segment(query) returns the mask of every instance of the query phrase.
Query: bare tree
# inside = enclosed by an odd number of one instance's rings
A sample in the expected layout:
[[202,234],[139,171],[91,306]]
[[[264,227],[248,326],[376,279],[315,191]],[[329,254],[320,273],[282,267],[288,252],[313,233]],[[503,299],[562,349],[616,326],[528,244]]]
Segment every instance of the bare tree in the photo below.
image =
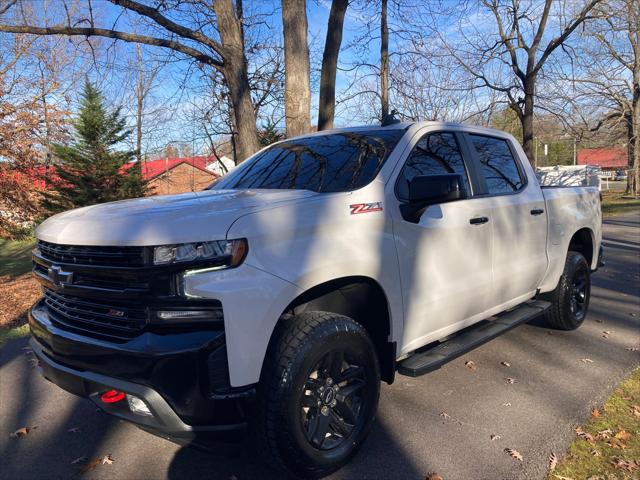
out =
[[308,28],[306,10],[306,0],[282,0],[282,13],[284,40],[285,64],[285,102],[286,132],[289,137],[307,133],[310,129],[310,107],[311,103],[309,51],[307,37]]
[[634,0],[610,0],[600,6],[601,19],[583,34],[580,49],[581,75],[576,79],[571,79],[577,86],[574,96],[578,103],[584,105],[585,101],[601,114],[601,119],[591,130],[597,130],[603,126],[622,125],[626,133],[629,168],[627,179],[627,192],[636,196],[640,195],[640,3]]
[[[541,8],[535,3],[506,0],[480,0],[475,11],[461,11],[459,27],[455,40],[451,40],[439,31],[439,36],[447,54],[452,56],[466,71],[475,77],[477,86],[497,91],[506,97],[508,105],[517,115],[522,126],[524,150],[531,162],[534,158],[534,113],[538,93],[536,86],[545,65],[554,52],[564,46],[574,31],[585,22],[593,18],[593,9],[603,0],[584,0],[574,9],[575,3],[546,0]],[[472,16],[493,18],[495,29],[489,32],[484,28],[485,22],[478,22],[480,26],[468,21]],[[497,74],[491,75],[492,65],[500,65]],[[435,18],[440,18],[440,12],[436,12]],[[557,32],[552,35],[549,30]]]
[[[233,111],[235,132],[238,146],[237,151],[240,161],[257,150],[259,146],[247,73],[247,64],[244,50],[242,24],[232,0],[215,0],[211,2],[203,0],[177,0],[166,8],[166,2],[158,1],[154,7],[135,0],[108,0],[123,11],[119,13],[128,12],[136,15],[149,24],[149,34],[117,30],[117,24],[107,27],[98,27],[89,8],[88,18],[68,19],[53,26],[39,26],[27,24],[18,12],[13,16],[18,23],[10,24],[5,21],[0,25],[0,32],[41,35],[96,36],[166,48],[220,71],[228,87]],[[10,4],[7,11],[11,11],[11,6],[22,4],[21,0]],[[205,34],[212,26],[214,30]],[[216,34],[221,40],[215,39]]]
[[337,66],[339,53],[342,41],[344,19],[348,5],[348,0],[333,0],[331,6],[328,22],[327,32],[322,61],[319,99],[318,130],[332,129],[335,113],[335,90]]

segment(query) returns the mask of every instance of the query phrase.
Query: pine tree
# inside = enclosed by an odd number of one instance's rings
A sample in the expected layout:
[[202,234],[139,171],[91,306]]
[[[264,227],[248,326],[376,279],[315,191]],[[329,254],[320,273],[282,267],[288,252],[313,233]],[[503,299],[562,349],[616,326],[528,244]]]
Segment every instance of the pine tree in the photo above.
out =
[[58,178],[52,185],[52,191],[44,193],[43,207],[51,212],[58,212],[73,208],[145,195],[146,184],[142,178],[141,167],[137,162],[128,167],[122,167],[135,159],[136,151],[121,151],[116,149],[131,133],[122,117],[120,107],[110,112],[105,107],[102,93],[87,80],[82,93],[80,108],[77,117],[74,121],[75,139],[71,145],[54,145],[53,152],[60,162],[56,167],[55,173]]

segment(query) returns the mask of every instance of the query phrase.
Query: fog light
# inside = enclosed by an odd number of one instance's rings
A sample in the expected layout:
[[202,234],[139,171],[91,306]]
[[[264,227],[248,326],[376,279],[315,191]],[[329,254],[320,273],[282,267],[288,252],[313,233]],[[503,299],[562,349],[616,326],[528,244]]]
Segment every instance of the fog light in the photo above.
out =
[[129,408],[132,412],[143,415],[152,416],[152,414],[145,402],[141,399],[133,395],[127,394],[126,396]]

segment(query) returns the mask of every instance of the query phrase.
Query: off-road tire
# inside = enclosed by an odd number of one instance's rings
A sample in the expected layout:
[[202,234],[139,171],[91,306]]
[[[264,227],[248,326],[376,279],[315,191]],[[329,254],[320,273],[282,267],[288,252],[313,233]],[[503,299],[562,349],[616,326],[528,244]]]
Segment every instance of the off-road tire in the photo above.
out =
[[[591,284],[590,275],[590,268],[583,254],[569,250],[566,260],[564,269],[556,289],[540,297],[544,300],[550,301],[552,305],[544,314],[546,322],[553,328],[564,330],[574,330],[581,326],[586,316],[589,304]],[[579,311],[572,311],[572,298],[575,302],[576,296],[575,282],[578,277],[583,278],[585,283],[584,288],[584,297]]]
[[[305,478],[318,478],[328,475],[342,467],[355,455],[370,431],[379,399],[380,383],[379,365],[373,344],[365,329],[351,318],[333,313],[313,311],[281,319],[269,345],[257,391],[257,403],[256,430],[258,447],[268,463],[291,476]],[[363,366],[358,370],[363,377],[362,399],[358,399],[358,420],[349,435],[326,434],[337,438],[331,441],[341,442],[334,449],[321,450],[325,439],[323,435],[318,448],[307,436],[310,425],[305,416],[311,414],[311,409],[302,410],[301,395],[308,400],[311,394],[307,388],[314,366],[341,349],[345,350],[344,358],[354,358]],[[315,412],[319,415],[320,407]]]

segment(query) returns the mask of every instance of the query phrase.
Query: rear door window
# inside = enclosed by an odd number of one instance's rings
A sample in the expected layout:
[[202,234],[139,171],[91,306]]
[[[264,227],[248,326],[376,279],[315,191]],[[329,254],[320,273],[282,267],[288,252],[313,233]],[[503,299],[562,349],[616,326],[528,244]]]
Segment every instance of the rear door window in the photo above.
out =
[[480,167],[480,173],[485,179],[489,193],[494,195],[499,194],[513,193],[521,189],[524,185],[523,178],[507,141],[503,139],[481,135],[474,135],[472,134],[468,136],[479,157]]

